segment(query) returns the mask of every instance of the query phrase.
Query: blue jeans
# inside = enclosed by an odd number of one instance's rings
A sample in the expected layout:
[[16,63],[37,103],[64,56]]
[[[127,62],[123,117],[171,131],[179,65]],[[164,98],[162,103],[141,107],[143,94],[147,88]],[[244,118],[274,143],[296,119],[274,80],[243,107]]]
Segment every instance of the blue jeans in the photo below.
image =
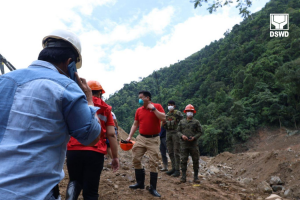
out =
[[166,141],[166,137],[162,137],[164,138],[160,138],[161,143],[160,144],[160,150],[163,162],[163,164],[167,166],[168,162],[167,155],[166,157],[167,150]]

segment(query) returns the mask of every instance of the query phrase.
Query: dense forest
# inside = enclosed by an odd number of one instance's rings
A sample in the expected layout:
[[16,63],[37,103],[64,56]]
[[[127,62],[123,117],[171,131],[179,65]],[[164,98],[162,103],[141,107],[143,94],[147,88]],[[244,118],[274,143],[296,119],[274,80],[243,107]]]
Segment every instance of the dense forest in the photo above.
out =
[[[255,130],[262,126],[285,127],[298,128],[300,124],[300,0],[272,0],[260,11],[253,14],[238,25],[234,26],[231,31],[224,32],[225,37],[212,43],[185,59],[168,67],[164,67],[138,82],[133,82],[124,85],[122,89],[110,96],[106,102],[112,106],[120,125],[128,133],[133,123],[135,111],[138,107],[138,91],[143,90],[149,90],[153,95],[152,101],[161,103],[167,112],[167,100],[175,100],[178,109],[182,111],[187,104],[193,104],[197,111],[195,118],[199,120],[203,126],[204,132],[199,141],[201,154],[214,155],[220,152],[231,150],[235,144],[246,141]],[[289,13],[289,37],[270,37],[270,13]]]

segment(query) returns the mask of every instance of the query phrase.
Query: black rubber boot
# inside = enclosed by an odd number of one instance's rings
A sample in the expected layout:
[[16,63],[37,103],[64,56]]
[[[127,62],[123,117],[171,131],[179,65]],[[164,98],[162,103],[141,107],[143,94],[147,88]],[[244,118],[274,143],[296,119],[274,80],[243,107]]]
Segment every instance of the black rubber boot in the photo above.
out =
[[82,184],[78,183],[78,181],[73,181],[69,182],[69,183],[67,187],[66,194],[66,200],[77,200],[78,197],[80,193],[82,188],[81,189],[81,185]]
[[193,182],[196,183],[200,183],[200,181],[198,177],[198,170],[194,170],[194,178]]
[[175,172],[175,168],[172,168],[172,169],[166,172],[166,174],[170,176]]
[[180,180],[181,183],[185,183],[186,181],[186,171],[182,171],[182,176]]
[[134,185],[130,185],[129,188],[134,189],[144,189],[145,187],[144,188],[145,176],[145,170],[143,169],[135,169],[136,182],[138,182]]
[[149,191],[153,196],[157,197],[161,197],[161,196],[156,190],[157,183],[158,173],[152,172],[150,172],[150,186]]
[[166,172],[167,175],[171,176],[175,171],[175,158],[171,155],[170,154],[171,166],[172,164],[172,169]]
[[179,177],[180,175],[180,171],[179,170],[175,170],[175,172],[170,176],[173,177]]

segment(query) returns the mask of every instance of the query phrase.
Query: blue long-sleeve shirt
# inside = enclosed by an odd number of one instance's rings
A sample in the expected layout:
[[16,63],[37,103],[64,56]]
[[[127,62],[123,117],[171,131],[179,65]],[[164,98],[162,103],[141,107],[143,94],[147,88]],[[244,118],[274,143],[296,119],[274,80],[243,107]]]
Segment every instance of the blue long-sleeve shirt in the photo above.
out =
[[94,141],[100,133],[101,129],[100,125],[94,115],[99,108],[88,106],[86,98],[83,92],[75,82],[67,77],[59,73],[53,65],[44,61],[35,61],[27,68],[14,71],[0,76],[0,199],[5,199],[40,200],[45,199],[53,187],[64,178],[63,165],[65,158],[67,144],[71,135],[84,145],[87,145]]

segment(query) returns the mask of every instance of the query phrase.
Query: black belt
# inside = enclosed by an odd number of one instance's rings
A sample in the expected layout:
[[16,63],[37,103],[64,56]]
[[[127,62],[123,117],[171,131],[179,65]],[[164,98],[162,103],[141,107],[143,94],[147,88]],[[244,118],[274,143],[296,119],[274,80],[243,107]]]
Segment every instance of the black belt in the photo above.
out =
[[159,136],[159,134],[152,135],[148,135],[140,134],[142,136],[147,138],[151,138]]

